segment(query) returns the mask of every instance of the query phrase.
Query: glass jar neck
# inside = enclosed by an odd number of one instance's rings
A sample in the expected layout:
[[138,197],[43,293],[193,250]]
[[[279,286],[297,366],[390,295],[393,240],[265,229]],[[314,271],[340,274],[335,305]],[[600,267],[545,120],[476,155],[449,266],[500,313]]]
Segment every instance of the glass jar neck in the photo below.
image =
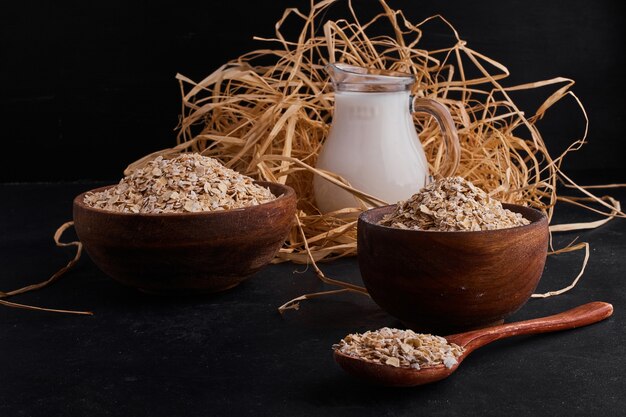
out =
[[350,92],[373,93],[383,93],[404,92],[408,92],[411,90],[412,84],[381,84],[359,83],[332,83],[336,92]]
[[409,91],[415,82],[415,77],[408,73],[372,68],[368,68],[342,63],[330,63],[326,68],[331,78],[335,91],[364,92],[388,92]]

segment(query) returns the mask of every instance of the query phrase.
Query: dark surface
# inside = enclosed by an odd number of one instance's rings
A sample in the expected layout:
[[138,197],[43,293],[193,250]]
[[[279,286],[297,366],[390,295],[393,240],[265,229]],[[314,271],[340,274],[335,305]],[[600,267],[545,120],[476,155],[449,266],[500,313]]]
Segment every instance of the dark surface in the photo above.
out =
[[[304,302],[300,310],[279,315],[276,307],[295,296],[321,289],[310,267],[290,264],[271,266],[233,290],[205,298],[164,298],[146,295],[121,286],[101,273],[86,256],[64,279],[44,290],[15,297],[14,301],[49,307],[92,310],[94,317],[61,315],[0,307],[0,416],[239,416],[243,415],[286,416],[332,415],[379,416],[556,416],[623,415],[626,388],[624,347],[626,343],[624,273],[626,262],[626,221],[616,220],[595,231],[557,235],[554,242],[559,248],[576,237],[591,243],[592,251],[588,269],[575,290],[551,299],[532,299],[511,319],[520,320],[557,313],[590,301],[601,300],[614,304],[615,316],[598,324],[566,332],[502,340],[474,352],[450,379],[416,389],[392,389],[369,386],[344,374],[332,360],[331,345],[350,332],[400,325],[368,299],[357,295],[342,295]],[[71,198],[97,184],[33,185],[0,185],[0,290],[9,290],[43,280],[67,261],[73,254],[55,248],[51,240],[55,228],[71,217]],[[539,291],[556,289],[566,285],[579,270],[582,252],[549,258]],[[359,282],[356,259],[346,259],[322,266],[329,276]],[[561,220],[590,220],[593,215],[561,207]]]
[[[265,1],[252,0],[191,2],[110,0],[81,2],[73,1],[5,0],[0,7],[0,117],[3,150],[0,154],[0,181],[115,179],[128,163],[152,151],[174,145],[181,100],[176,72],[199,81],[229,60],[253,49],[268,47],[266,43],[254,41],[252,36],[273,37],[275,24],[287,6],[308,10],[309,0]],[[623,131],[626,109],[623,105],[625,21],[622,2],[618,0],[481,0],[411,1],[390,0],[390,6],[402,10],[413,23],[440,12],[455,26],[471,48],[507,65],[512,76],[502,83],[507,86],[564,76],[576,80],[573,90],[585,105],[590,119],[589,146],[567,158],[563,166],[570,169],[620,169],[623,159],[618,149],[624,149]],[[552,155],[558,155],[572,142],[582,136],[584,119],[571,97],[555,105],[538,124]],[[550,87],[531,92],[510,93],[522,110],[530,114],[556,89]],[[428,24],[421,47],[440,47],[455,42],[443,23]],[[363,20],[381,10],[376,0],[356,0],[357,10]],[[340,1],[329,10],[329,18],[346,17],[345,1]],[[25,170],[20,158],[26,150],[37,163]],[[295,18],[286,23],[287,34],[300,26]]]

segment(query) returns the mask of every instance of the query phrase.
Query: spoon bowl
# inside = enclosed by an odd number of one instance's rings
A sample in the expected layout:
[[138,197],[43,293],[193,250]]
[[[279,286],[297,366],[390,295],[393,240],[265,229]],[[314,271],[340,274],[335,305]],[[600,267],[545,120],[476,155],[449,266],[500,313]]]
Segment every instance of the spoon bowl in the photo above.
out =
[[423,367],[419,370],[367,362],[363,360],[334,350],[334,359],[346,372],[359,378],[379,385],[399,387],[406,387],[429,384],[446,378],[452,374],[457,368],[463,357],[458,358],[458,362],[449,369],[442,365]]
[[580,327],[595,323],[611,316],[613,311],[612,305],[604,302],[591,302],[558,314],[541,318],[505,324],[457,334],[444,337],[450,343],[454,343],[465,349],[455,364],[449,368],[442,365],[429,366],[419,369],[396,367],[388,365],[374,363],[334,350],[334,359],[347,373],[376,384],[388,386],[405,387],[422,385],[438,381],[446,378],[456,371],[464,359],[475,350],[496,340],[519,335],[544,333],[569,329]]

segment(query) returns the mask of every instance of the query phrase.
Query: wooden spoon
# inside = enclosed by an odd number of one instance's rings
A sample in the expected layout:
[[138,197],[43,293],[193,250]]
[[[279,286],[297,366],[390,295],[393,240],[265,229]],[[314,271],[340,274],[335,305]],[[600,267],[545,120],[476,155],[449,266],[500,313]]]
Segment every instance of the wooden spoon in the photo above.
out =
[[414,386],[426,384],[441,380],[447,377],[455,371],[463,360],[473,351],[485,345],[497,340],[518,335],[543,333],[564,330],[589,325],[611,316],[613,309],[611,304],[603,302],[592,302],[558,314],[541,318],[505,324],[448,336],[444,337],[448,342],[457,344],[465,349],[464,353],[458,358],[458,363],[447,369],[443,364],[417,369],[395,367],[388,365],[371,363],[355,357],[347,355],[335,350],[334,357],[337,363],[347,372],[355,376],[379,384],[389,386]]

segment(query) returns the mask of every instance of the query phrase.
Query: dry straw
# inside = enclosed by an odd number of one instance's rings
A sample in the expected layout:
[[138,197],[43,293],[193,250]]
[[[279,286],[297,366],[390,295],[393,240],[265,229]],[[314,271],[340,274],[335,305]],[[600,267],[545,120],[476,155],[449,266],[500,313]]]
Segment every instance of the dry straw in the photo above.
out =
[[[299,196],[297,222],[275,261],[311,262],[321,280],[339,288],[319,293],[304,295],[283,305],[279,309],[297,308],[299,301],[317,296],[347,291],[368,294],[362,287],[326,277],[315,262],[356,254],[356,219],[363,208],[349,208],[322,216],[316,209],[312,193],[312,175],[320,175],[350,191],[368,205],[381,205],[382,201],[352,188],[339,177],[315,169],[316,159],[332,120],[333,94],[324,66],[330,62],[339,61],[361,66],[409,72],[418,79],[413,94],[437,99],[449,107],[458,129],[462,152],[457,175],[464,177],[502,201],[529,205],[541,209],[551,218],[557,201],[572,203],[604,215],[605,219],[593,222],[551,226],[551,232],[595,228],[615,217],[624,217],[618,202],[610,197],[599,198],[570,179],[561,169],[564,156],[585,144],[588,120],[582,104],[570,89],[575,81],[561,77],[514,86],[505,86],[501,83],[510,73],[505,66],[469,47],[450,23],[441,16],[432,16],[416,24],[410,22],[401,11],[391,9],[384,0],[380,0],[380,13],[362,23],[350,1],[312,1],[308,13],[288,8],[275,26],[277,35],[271,39],[258,39],[264,46],[222,66],[198,83],[178,74],[182,97],[181,119],[177,146],[151,154],[129,166],[126,174],[157,156],[192,151],[220,159],[229,167],[256,178],[291,185]],[[585,121],[584,133],[564,153],[555,156],[550,154],[536,124],[551,107],[563,99],[575,100]],[[445,147],[436,124],[427,116],[416,114],[414,119],[433,174],[443,170],[445,163]],[[510,97],[512,92],[531,90],[539,94],[545,87],[553,90],[531,115],[524,114]],[[449,32],[450,46],[427,51],[422,45],[432,25],[443,25]],[[582,276],[589,252],[589,244],[582,242],[550,253],[587,249],[581,273],[568,288],[535,296],[544,297],[567,291]],[[581,198],[558,197],[556,189],[559,181],[585,195]],[[325,18],[332,6],[346,7],[346,17],[335,20]],[[282,34],[288,21],[290,29],[300,24],[299,34],[291,40]]]
[[[469,180],[501,201],[528,205],[544,210],[551,220],[555,204],[560,200],[586,207],[607,217],[595,222],[551,226],[551,231],[579,230],[597,227],[615,217],[624,217],[618,202],[610,197],[599,198],[576,184],[560,170],[566,154],[579,149],[585,143],[588,121],[584,108],[570,88],[575,81],[561,77],[508,87],[500,83],[510,74],[505,66],[469,47],[450,23],[441,16],[430,17],[416,24],[411,23],[400,10],[393,10],[382,0],[380,13],[362,24],[350,1],[346,2],[349,18],[325,20],[326,14],[336,1],[313,1],[308,14],[296,9],[287,9],[276,25],[276,38],[264,39],[264,48],[248,53],[222,66],[198,83],[178,74],[182,96],[182,114],[177,147],[151,154],[128,167],[128,172],[157,156],[192,150],[220,159],[228,166],[256,178],[292,185],[299,196],[298,221],[276,261],[312,262],[319,278],[342,289],[302,296],[283,305],[280,309],[297,308],[299,301],[315,296],[346,291],[366,292],[364,288],[325,277],[315,262],[356,254],[356,220],[362,208],[352,208],[324,215],[316,209],[312,193],[312,175],[321,175],[355,194],[366,204],[379,205],[383,202],[354,189],[333,174],[315,170],[316,159],[328,131],[333,109],[333,94],[324,66],[330,62],[339,61],[361,66],[408,72],[415,75],[417,82],[413,92],[416,96],[436,98],[449,107],[458,130],[462,151],[457,174]],[[561,155],[551,156],[536,124],[553,105],[565,98],[572,99],[579,107],[586,124],[581,136]],[[433,174],[444,169],[445,147],[436,124],[428,117],[415,114],[414,119]],[[511,92],[546,88],[554,89],[532,115],[525,115],[510,97]],[[434,50],[421,49],[428,25],[444,24],[450,34],[451,46]],[[551,253],[586,249],[586,255],[579,275],[570,286],[561,290],[534,296],[543,297],[563,292],[574,286],[582,274],[589,254],[589,245],[583,242]],[[557,196],[558,181],[585,194],[585,200]],[[281,31],[286,22],[296,19],[302,24],[299,35],[289,41]]]

